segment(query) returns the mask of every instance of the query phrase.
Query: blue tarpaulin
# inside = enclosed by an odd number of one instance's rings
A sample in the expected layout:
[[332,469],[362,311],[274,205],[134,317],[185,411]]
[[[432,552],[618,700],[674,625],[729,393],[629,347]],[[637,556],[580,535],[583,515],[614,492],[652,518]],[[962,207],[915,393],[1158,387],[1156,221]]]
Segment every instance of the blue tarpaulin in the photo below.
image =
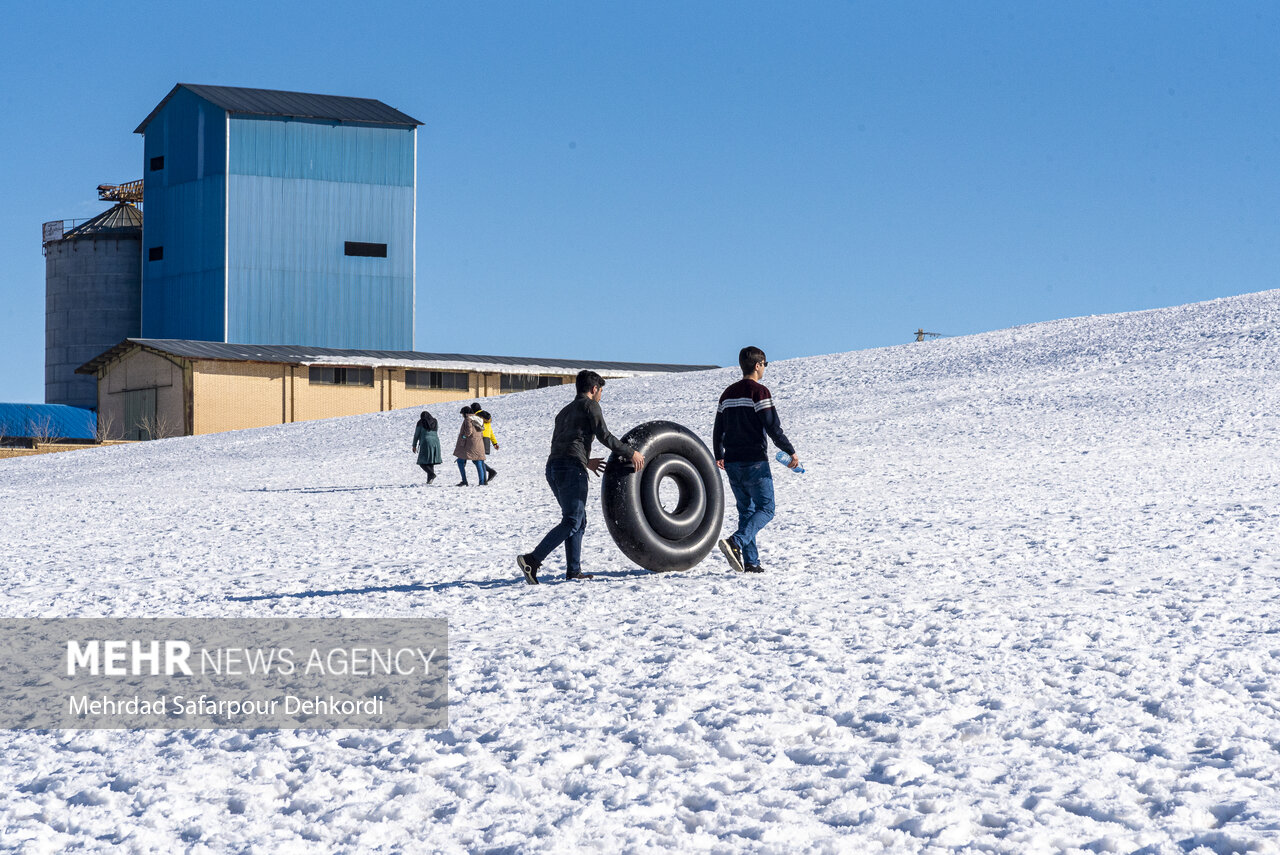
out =
[[43,404],[0,403],[0,437],[12,438],[63,439],[93,440],[96,435],[96,415],[94,411],[65,405]]

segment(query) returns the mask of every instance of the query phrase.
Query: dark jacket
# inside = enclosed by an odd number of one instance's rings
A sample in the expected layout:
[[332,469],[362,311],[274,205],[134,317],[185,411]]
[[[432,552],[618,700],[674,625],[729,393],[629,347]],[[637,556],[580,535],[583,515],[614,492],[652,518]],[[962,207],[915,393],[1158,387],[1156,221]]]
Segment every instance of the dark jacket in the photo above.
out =
[[782,450],[792,455],[797,452],[783,432],[769,390],[761,384],[748,378],[744,378],[726,389],[721,395],[713,427],[713,446],[715,458],[727,462],[757,462],[768,460],[767,435]]
[[438,426],[437,421],[433,418],[428,421],[420,420],[416,426],[413,441],[413,449],[418,452],[417,464],[422,465],[437,465],[442,463],[442,453],[437,430]]
[[597,438],[612,451],[629,458],[634,449],[619,440],[610,433],[605,423],[600,405],[583,394],[579,394],[572,402],[560,410],[556,417],[549,459],[566,458],[577,460],[585,469],[589,460],[593,438]]

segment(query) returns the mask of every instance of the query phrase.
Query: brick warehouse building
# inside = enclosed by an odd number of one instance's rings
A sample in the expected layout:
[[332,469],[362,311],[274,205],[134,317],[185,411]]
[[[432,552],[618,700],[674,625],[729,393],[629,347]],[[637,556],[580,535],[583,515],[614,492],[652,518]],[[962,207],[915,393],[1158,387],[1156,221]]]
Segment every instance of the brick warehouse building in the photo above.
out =
[[199,341],[128,339],[76,370],[97,378],[99,393],[99,424],[113,438],[135,440],[201,434],[428,405],[571,383],[579,369],[595,370],[607,379],[710,369],[717,366],[706,366],[543,359],[473,355],[231,344]]

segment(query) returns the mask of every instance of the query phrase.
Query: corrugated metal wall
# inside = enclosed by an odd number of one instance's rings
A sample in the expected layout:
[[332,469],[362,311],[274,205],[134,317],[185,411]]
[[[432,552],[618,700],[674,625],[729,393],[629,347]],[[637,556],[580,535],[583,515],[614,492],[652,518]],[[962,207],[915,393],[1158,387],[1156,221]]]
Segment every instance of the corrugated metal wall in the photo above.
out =
[[230,130],[233,142],[229,170],[234,174],[282,178],[412,187],[414,180],[413,130],[406,127],[396,128],[265,117],[232,117]]
[[[144,148],[144,189],[142,337],[225,341],[224,316],[226,113],[185,90],[179,90],[146,129]],[[163,247],[162,260],[149,260],[150,250]],[[154,158],[164,157],[163,169],[150,169]]]
[[[146,128],[144,151],[144,203],[142,336],[262,344],[291,344],[364,349],[410,350],[413,346],[413,244],[415,169],[414,129],[253,117],[235,117],[181,88]],[[343,253],[346,241],[386,244],[387,258],[351,257]],[[149,261],[149,250],[162,246],[163,259]],[[164,157],[163,170],[149,168],[156,157]]]
[[[228,244],[227,341],[370,349],[412,349],[413,301],[414,132],[410,130],[305,121],[234,118],[230,120],[231,157],[228,184]],[[387,258],[350,257],[343,254],[346,241],[387,244]]]

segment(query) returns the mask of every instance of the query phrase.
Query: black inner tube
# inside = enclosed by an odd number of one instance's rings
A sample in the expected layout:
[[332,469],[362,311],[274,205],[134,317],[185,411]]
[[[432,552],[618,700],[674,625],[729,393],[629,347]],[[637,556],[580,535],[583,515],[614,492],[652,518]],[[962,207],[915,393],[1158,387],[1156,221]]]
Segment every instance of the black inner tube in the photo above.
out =
[[[695,534],[706,512],[706,491],[697,468],[687,459],[676,454],[664,453],[651,463],[647,461],[641,475],[640,498],[645,519],[656,534],[667,540],[678,541]],[[664,478],[674,482],[679,492],[675,506],[670,512],[662,506],[659,493]]]
[[[691,430],[670,421],[653,421],[635,427],[621,439],[644,455],[647,463],[639,477],[632,470],[629,458],[613,454],[608,461],[602,485],[602,500],[606,524],[622,552],[638,565],[654,571],[687,570],[704,560],[720,535],[724,511],[724,490],[710,450]],[[662,484],[669,479],[678,489],[674,508],[663,508],[659,494]]]

